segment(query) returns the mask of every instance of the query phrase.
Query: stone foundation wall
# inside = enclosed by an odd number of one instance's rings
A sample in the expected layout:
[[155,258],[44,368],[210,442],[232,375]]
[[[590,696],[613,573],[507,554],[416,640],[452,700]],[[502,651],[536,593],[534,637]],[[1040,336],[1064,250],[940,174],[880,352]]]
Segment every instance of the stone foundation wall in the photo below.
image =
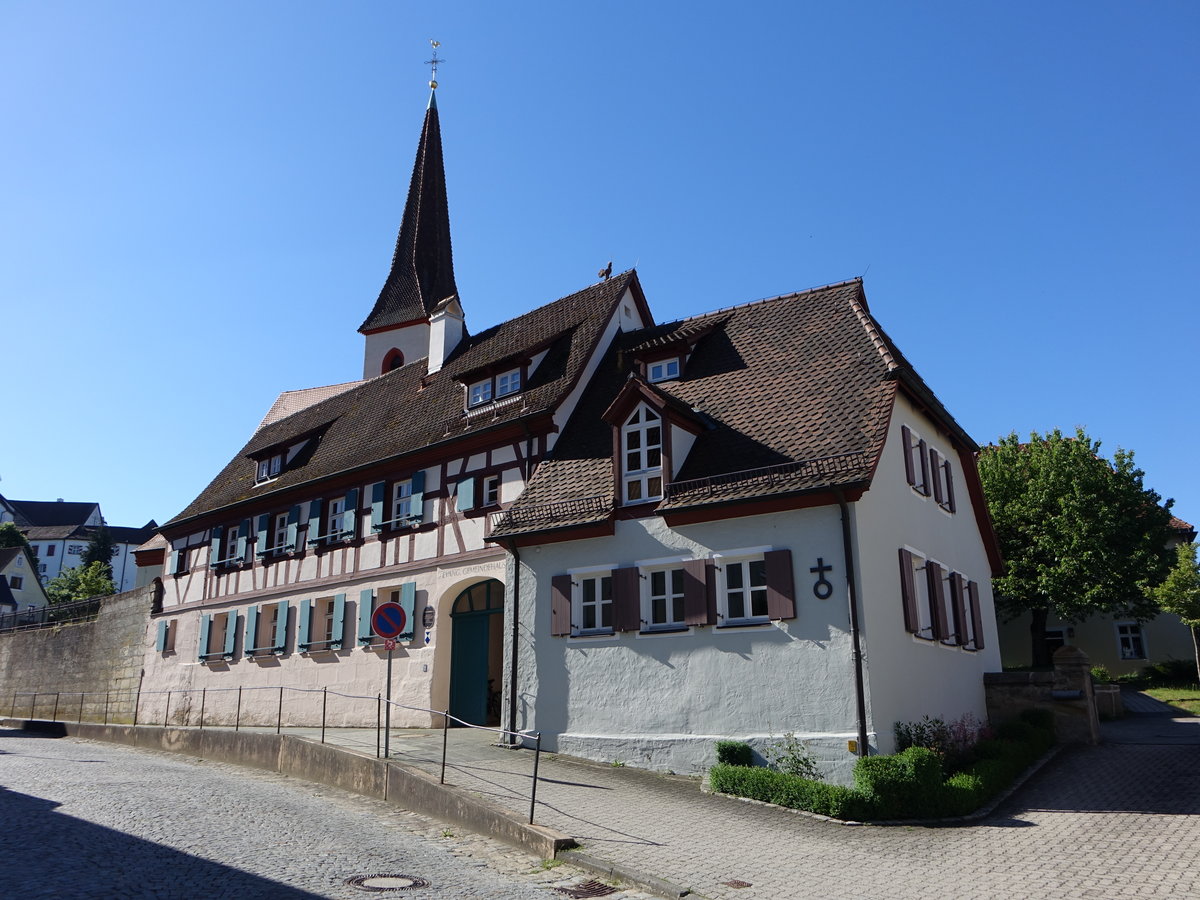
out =
[[1096,744],[1099,740],[1099,725],[1096,700],[1090,675],[1090,664],[1087,656],[1074,647],[1068,646],[1059,649],[1054,656],[1054,672],[994,672],[985,674],[985,693],[989,721],[994,724],[1015,718],[1026,708],[1044,708],[1054,713],[1058,741],[1065,743],[1078,742]]
[[62,624],[0,634],[0,713],[25,718],[50,717],[53,705],[58,705],[58,718],[79,718],[82,699],[82,720],[102,721],[106,715],[111,722],[132,722],[135,695],[141,683],[143,661],[148,641],[154,640],[150,630],[150,614],[160,587],[154,584],[105,598],[94,621]]

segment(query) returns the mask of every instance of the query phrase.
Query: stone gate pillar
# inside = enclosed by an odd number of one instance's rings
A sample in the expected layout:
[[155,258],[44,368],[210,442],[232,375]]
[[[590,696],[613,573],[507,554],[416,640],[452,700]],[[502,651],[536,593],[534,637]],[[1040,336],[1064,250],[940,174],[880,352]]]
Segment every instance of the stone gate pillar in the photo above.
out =
[[1058,649],[1053,655],[1054,675],[1051,692],[1058,741],[1065,743],[1098,743],[1100,734],[1096,702],[1090,672],[1090,661],[1086,654],[1078,648],[1070,645]]

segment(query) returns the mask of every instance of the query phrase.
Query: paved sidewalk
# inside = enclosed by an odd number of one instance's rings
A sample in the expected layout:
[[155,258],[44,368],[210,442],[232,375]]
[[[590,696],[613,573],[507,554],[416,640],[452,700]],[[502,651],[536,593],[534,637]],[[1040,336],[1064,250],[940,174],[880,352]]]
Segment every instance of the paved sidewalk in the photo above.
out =
[[[1200,750],[1200,719],[1134,716],[1104,725],[1106,744],[1065,750],[990,818],[958,827],[844,826],[761,805],[701,793],[696,780],[542,754],[536,821],[575,836],[588,853],[662,878],[710,898],[946,897],[967,898],[1021,898],[1200,897]],[[527,815],[533,753],[494,747],[490,734],[457,729],[449,733],[447,781]],[[441,761],[441,732],[436,730],[395,732],[391,741],[394,760],[436,773]],[[375,731],[329,731],[327,740],[374,755]]]

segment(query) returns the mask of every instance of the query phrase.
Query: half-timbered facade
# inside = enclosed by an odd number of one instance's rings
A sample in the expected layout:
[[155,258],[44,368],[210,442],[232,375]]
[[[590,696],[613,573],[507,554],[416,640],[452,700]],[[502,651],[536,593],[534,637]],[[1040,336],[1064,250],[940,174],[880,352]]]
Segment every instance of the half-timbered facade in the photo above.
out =
[[[472,723],[497,722],[499,717],[505,550],[486,541],[494,518],[518,498],[531,472],[549,450],[604,353],[619,332],[645,326],[650,318],[635,273],[617,275],[472,336],[454,282],[437,107],[430,98],[391,270],[375,305],[360,329],[365,341],[363,380],[282,394],[248,442],[189,506],[161,529],[166,541],[162,608],[153,619],[144,685],[147,689],[196,691],[280,686],[374,696],[383,686],[383,641],[372,634],[371,613],[382,602],[395,601],[405,610],[406,626],[394,651],[396,700],[411,707],[446,710]],[[283,716],[291,723],[312,723],[320,717],[321,695],[291,696]],[[330,723],[374,724],[377,704],[336,704],[328,710]],[[397,711],[394,724],[430,725],[428,713]],[[251,690],[243,704],[276,702]],[[232,707],[212,696],[208,713]]]

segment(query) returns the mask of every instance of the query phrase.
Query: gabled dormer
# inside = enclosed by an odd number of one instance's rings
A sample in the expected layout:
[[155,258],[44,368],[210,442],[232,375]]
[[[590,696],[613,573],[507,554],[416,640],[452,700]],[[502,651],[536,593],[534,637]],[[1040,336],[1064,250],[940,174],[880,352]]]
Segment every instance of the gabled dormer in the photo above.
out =
[[[439,119],[435,93],[431,93],[419,143],[391,268],[373,308],[358,330],[366,337],[363,378],[371,378],[421,358],[430,358],[431,371],[436,371],[455,345],[446,343],[455,334],[454,313],[447,303],[450,299],[457,310],[458,338],[465,332],[454,274]],[[435,342],[439,358],[434,368]]]
[[666,333],[647,340],[629,350],[638,374],[648,382],[655,383],[674,381],[684,376],[687,363],[700,341],[727,321],[728,316],[716,316],[677,326],[668,326],[672,329]]
[[253,467],[255,486],[268,484],[290,469],[303,464],[313,451],[321,435],[328,426],[326,425],[318,429],[309,431],[301,435],[290,436],[286,439],[270,445],[256,449],[247,455]]
[[670,481],[678,474],[697,436],[710,427],[704,417],[676,398],[649,383],[639,374],[633,374],[601,417],[613,428],[613,466],[617,504],[625,506],[657,502],[664,498]]

